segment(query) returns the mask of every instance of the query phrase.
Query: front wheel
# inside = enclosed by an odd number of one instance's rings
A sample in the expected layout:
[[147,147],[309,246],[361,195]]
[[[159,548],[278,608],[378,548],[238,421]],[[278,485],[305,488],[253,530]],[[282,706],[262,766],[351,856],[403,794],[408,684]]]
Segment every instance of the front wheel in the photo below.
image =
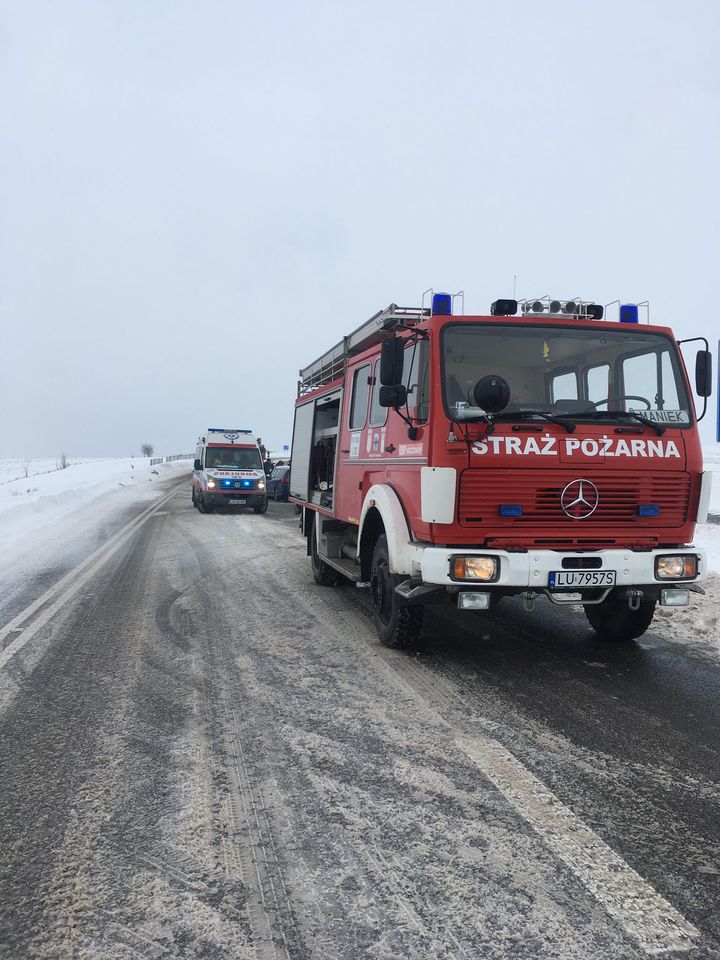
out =
[[634,610],[629,607],[627,597],[621,595],[610,595],[602,603],[584,606],[586,617],[600,639],[611,642],[629,642],[643,635],[649,627],[653,619],[657,598],[653,596],[642,596],[638,610]]
[[213,512],[214,507],[207,502],[203,493],[201,493],[198,502],[198,508],[201,513],[209,514]]
[[268,506],[267,497],[262,504],[253,507],[254,512],[257,514],[263,514],[267,512]]
[[422,628],[423,610],[422,606],[409,606],[403,603],[395,590],[399,578],[390,572],[389,555],[386,536],[382,534],[376,542],[371,563],[371,583],[373,615],[377,631],[382,643],[388,647],[400,649],[409,647],[418,639]]

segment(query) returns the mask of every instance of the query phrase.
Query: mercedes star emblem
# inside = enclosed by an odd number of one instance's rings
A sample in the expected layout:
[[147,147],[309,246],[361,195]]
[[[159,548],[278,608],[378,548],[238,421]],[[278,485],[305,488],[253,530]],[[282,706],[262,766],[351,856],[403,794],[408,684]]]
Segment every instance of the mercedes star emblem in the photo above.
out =
[[567,484],[563,490],[560,498],[562,509],[569,518],[579,520],[587,519],[596,509],[599,503],[599,495],[598,490],[594,483],[586,479],[577,479]]

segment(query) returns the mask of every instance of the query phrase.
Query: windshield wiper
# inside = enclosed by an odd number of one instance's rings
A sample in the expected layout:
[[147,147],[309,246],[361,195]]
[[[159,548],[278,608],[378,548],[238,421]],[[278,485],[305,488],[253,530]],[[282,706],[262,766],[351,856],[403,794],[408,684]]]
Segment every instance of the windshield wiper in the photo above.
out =
[[491,419],[495,421],[510,421],[516,419],[529,419],[534,417],[538,417],[562,426],[570,433],[574,432],[576,428],[576,424],[559,418],[560,417],[536,410],[525,410],[514,412],[501,412],[491,415]]
[[456,418],[464,422],[471,420],[475,422],[485,422],[489,426],[496,422],[531,419],[535,417],[539,417],[562,426],[570,433],[575,431],[576,425],[553,415],[538,410],[525,410],[513,412],[500,412],[496,414],[472,413],[467,408],[456,411]]
[[630,411],[602,411],[597,410],[579,414],[558,414],[557,417],[567,418],[572,417],[578,419],[601,419],[605,418],[618,419],[630,417],[644,425],[652,428],[658,436],[662,436],[667,429],[665,425],[654,422],[645,417],[640,414]]

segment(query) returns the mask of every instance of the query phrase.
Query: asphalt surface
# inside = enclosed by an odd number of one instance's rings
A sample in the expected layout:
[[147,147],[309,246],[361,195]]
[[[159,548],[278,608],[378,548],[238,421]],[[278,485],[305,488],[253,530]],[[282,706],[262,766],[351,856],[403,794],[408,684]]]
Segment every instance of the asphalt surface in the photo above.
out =
[[[533,614],[511,601],[486,616],[433,607],[427,613],[422,643],[412,654],[386,650],[375,637],[366,595],[352,587],[316,587],[291,505],[271,504],[267,515],[196,512],[190,505],[189,480],[153,512],[129,514],[89,542],[100,554],[80,570],[67,560],[36,574],[37,582],[9,591],[0,611],[0,725],[0,957],[14,958],[548,958],[720,957],[720,668],[648,633],[639,643],[613,649],[594,640],[582,613],[539,605]],[[64,584],[23,620],[23,607],[65,576]]]

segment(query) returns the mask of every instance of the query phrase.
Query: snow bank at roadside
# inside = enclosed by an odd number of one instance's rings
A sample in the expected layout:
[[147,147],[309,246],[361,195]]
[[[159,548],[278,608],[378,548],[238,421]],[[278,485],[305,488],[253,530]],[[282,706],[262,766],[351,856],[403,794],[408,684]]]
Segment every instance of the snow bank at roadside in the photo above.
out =
[[[61,468],[61,458],[53,459],[45,458],[30,460],[8,459],[0,460],[0,486],[19,479],[28,479],[36,475],[54,472]],[[85,459],[72,462],[85,462]]]
[[649,632],[665,640],[681,644],[690,648],[697,654],[708,654],[714,659],[720,658],[720,575],[713,572],[702,585],[706,592],[704,596],[692,592],[689,606],[680,608],[658,607]]
[[[698,655],[710,656],[715,661],[720,655],[720,523],[706,523],[697,526],[693,544],[706,550],[709,575],[702,585],[706,595],[692,593],[689,607],[678,608],[658,607],[651,628],[652,633],[668,641],[682,644]],[[720,450],[717,444],[703,451],[704,469],[713,473],[709,513],[720,517]]]
[[701,547],[707,551],[708,571],[713,571],[720,574],[720,524],[715,523],[697,525],[693,544],[697,547]]
[[31,461],[34,472],[29,476],[11,480],[3,479],[13,474],[19,461],[0,461],[0,539],[30,531],[79,509],[90,501],[102,496],[111,496],[118,491],[130,487],[151,489],[160,477],[191,472],[191,461],[178,461],[150,466],[148,458],[103,458],[75,461],[64,469],[54,469],[55,460]]
[[703,454],[704,464],[704,470],[713,472],[713,481],[711,491],[710,508],[710,513],[712,513],[720,515],[720,455],[715,448],[711,451],[705,450]]

